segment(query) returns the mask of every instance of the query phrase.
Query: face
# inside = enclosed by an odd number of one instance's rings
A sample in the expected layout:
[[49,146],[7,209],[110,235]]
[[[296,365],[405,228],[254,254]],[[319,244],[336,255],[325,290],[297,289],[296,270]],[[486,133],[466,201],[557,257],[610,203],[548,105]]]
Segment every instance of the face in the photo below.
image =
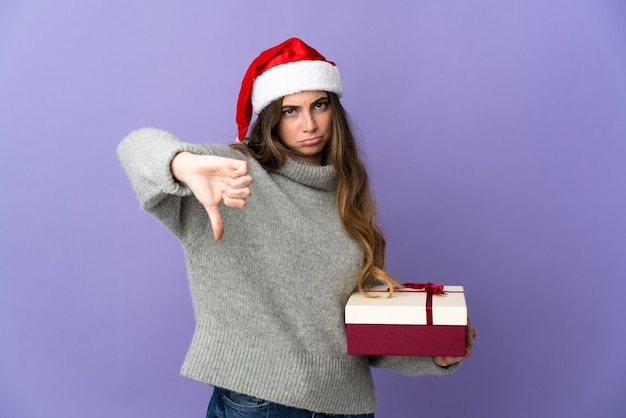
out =
[[285,96],[282,100],[281,117],[277,127],[278,134],[285,147],[293,152],[294,156],[306,161],[321,164],[324,149],[330,140],[332,127],[332,113],[327,92],[322,91],[308,91]]

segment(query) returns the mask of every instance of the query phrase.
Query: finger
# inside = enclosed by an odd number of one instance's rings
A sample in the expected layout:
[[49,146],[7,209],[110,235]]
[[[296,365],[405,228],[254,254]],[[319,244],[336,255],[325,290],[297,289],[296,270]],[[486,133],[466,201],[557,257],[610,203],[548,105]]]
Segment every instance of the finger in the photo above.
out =
[[447,361],[447,357],[439,356],[435,356],[434,358],[434,362],[439,366],[443,367],[447,367],[449,365]]
[[234,189],[248,188],[252,185],[253,181],[252,177],[248,175],[245,175],[240,177],[234,178],[236,177],[228,177],[224,179],[224,183]]
[[232,198],[227,196],[223,196],[223,199],[224,205],[233,208],[244,208],[246,205],[246,199],[242,198]]
[[248,171],[247,170],[247,163],[246,161],[238,160],[232,160],[231,167],[234,170],[231,175],[234,178],[238,178],[246,175]]
[[457,363],[461,362],[464,358],[465,357],[454,357],[438,356],[434,358],[434,360],[436,364],[442,367],[446,367],[455,363]]
[[[249,187],[252,182],[252,178],[247,175],[240,178],[234,179],[230,178],[224,179],[224,189],[222,195],[222,199],[225,200],[229,198],[234,199],[248,199],[251,195],[251,188]],[[235,207],[243,207],[238,203],[233,205],[228,205]]]
[[468,327],[466,334],[466,339],[468,344],[474,344],[474,340],[477,336],[478,335],[478,331],[475,329],[469,329]]
[[226,187],[222,194],[222,198],[225,199],[229,198],[234,199],[248,199],[251,195],[251,190],[249,187],[239,188],[232,188]]
[[220,211],[218,206],[211,205],[209,206],[204,206],[207,212],[210,220],[213,232],[216,240],[220,240],[222,238],[224,227]]
[[469,357],[472,353],[473,348],[474,344],[474,339],[476,335],[477,335],[475,330],[472,330],[472,332],[468,334],[467,342],[466,347],[466,357]]

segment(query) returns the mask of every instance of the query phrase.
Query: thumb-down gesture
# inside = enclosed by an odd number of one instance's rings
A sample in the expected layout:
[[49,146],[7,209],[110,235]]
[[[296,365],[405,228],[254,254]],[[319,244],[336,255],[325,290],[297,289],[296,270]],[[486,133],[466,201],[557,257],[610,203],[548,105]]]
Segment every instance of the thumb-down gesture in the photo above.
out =
[[205,209],[209,217],[215,238],[218,240],[222,238],[224,227],[218,204],[223,201],[226,206],[234,208],[242,208],[246,206],[246,200],[251,194],[250,186],[253,178],[248,174],[246,161],[216,156],[195,154],[188,152],[180,152],[172,159],[170,168],[174,177],[188,187]]

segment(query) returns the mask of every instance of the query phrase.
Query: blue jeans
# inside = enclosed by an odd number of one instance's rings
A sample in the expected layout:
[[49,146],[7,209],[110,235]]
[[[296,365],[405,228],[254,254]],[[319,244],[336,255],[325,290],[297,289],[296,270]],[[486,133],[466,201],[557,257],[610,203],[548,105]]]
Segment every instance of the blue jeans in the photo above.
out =
[[318,413],[282,405],[224,389],[215,387],[207,412],[206,418],[296,418],[374,418],[374,414],[352,415],[339,415]]

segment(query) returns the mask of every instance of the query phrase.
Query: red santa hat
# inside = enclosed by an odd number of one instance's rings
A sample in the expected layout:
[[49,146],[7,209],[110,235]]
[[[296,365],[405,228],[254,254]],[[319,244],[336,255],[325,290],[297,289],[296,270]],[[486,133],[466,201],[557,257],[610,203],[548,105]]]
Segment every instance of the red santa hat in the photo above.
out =
[[261,53],[250,65],[243,79],[237,105],[236,121],[238,126],[238,140],[243,140],[247,133],[253,111],[258,114],[273,101],[284,96],[305,91],[321,90],[336,93],[340,98],[342,94],[342,87],[338,69],[333,62],[329,61],[317,51],[297,38],[292,38],[280,44]]

